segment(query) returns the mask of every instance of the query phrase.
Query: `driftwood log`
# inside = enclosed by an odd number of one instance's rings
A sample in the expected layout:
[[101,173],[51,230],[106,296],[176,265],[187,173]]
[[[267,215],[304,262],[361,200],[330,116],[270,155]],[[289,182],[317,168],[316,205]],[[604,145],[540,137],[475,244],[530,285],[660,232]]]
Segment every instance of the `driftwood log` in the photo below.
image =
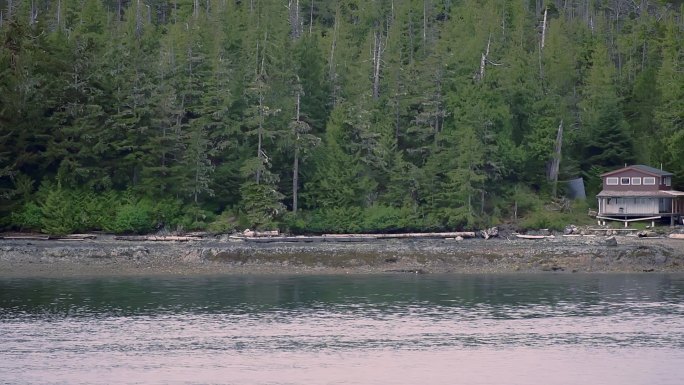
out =
[[116,236],[114,240],[131,241],[171,241],[184,242],[202,239],[200,237],[194,236]]

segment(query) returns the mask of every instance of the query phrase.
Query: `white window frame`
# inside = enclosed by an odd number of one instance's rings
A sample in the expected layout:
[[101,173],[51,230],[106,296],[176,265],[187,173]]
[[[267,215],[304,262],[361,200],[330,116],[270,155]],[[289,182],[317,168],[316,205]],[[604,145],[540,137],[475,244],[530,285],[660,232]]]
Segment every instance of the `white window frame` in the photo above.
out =
[[671,177],[667,176],[669,177],[664,177],[664,182],[665,186],[671,186],[672,182],[671,184]]
[[606,180],[606,185],[614,186],[619,184],[619,178],[617,177],[607,177]]
[[644,177],[643,180],[643,185],[656,185],[656,178],[654,177]]
[[631,177],[631,184],[634,185],[640,185],[642,184],[642,180],[641,177]]
[[[631,179],[630,177],[621,177],[620,180],[620,185],[630,185]],[[628,183],[623,183],[626,181]]]

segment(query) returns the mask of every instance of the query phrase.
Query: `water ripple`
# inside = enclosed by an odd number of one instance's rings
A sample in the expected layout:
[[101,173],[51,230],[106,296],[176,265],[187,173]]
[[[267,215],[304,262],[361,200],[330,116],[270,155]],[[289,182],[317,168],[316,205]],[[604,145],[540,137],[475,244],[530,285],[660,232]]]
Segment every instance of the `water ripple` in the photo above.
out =
[[[40,376],[53,375],[56,383],[108,383],[94,373],[133,373],[143,383],[187,383],[220,382],[227,370],[240,384],[289,383],[312,383],[301,371],[326,370],[327,376],[354,384],[340,367],[385,365],[391,373],[404,373],[393,383],[405,383],[412,374],[401,371],[419,360],[423,366],[449,371],[455,356],[477,369],[476,357],[508,368],[512,359],[505,351],[551,363],[557,351],[557,368],[570,358],[585,366],[599,365],[577,352],[590,351],[597,362],[616,366],[616,358],[644,352],[658,360],[630,361],[631,368],[622,369],[633,377],[616,376],[616,383],[628,383],[641,373],[660,368],[669,369],[668,376],[635,383],[675,383],[684,345],[684,278],[680,276],[609,276],[535,277],[531,276],[415,277],[323,277],[172,279],[51,280],[0,280],[0,374],[0,383],[43,383]],[[167,374],[161,380],[145,377],[145,373],[162,370]],[[107,377],[109,383],[132,383],[126,379]],[[191,377],[189,373],[207,373],[215,377]],[[612,367],[601,366],[594,369],[596,375]],[[506,383],[527,383],[507,376]],[[396,361],[376,361],[377,356]],[[642,372],[630,372],[641,365]],[[167,366],[173,356],[174,368]],[[561,383],[548,378],[545,383]]]

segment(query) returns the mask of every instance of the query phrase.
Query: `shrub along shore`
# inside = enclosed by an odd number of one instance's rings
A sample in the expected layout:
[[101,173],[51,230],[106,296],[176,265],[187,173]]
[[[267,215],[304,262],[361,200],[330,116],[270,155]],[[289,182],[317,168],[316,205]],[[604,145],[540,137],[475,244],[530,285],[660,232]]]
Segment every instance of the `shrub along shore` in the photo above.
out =
[[215,237],[206,238],[183,242],[128,241],[99,235],[97,239],[67,240],[0,240],[0,277],[19,277],[38,276],[49,277],[164,274],[173,275],[217,274],[306,274],[453,273],[533,273],[684,272],[684,240],[660,238],[614,237],[616,244],[606,242],[607,237],[562,237],[535,239],[494,238],[487,240],[481,238],[460,240],[448,239],[394,239],[354,242],[282,242],[260,243]]

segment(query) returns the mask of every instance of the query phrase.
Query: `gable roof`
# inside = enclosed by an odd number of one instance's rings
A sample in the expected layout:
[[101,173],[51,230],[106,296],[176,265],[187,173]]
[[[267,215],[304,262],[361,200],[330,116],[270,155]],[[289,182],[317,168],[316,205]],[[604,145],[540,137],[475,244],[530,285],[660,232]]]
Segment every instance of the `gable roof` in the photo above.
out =
[[626,167],[605,173],[600,175],[603,176],[601,177],[610,175],[631,169],[643,172],[651,175],[658,176],[672,176],[673,174],[669,172],[663,170],[648,166],[644,165],[632,165]]

